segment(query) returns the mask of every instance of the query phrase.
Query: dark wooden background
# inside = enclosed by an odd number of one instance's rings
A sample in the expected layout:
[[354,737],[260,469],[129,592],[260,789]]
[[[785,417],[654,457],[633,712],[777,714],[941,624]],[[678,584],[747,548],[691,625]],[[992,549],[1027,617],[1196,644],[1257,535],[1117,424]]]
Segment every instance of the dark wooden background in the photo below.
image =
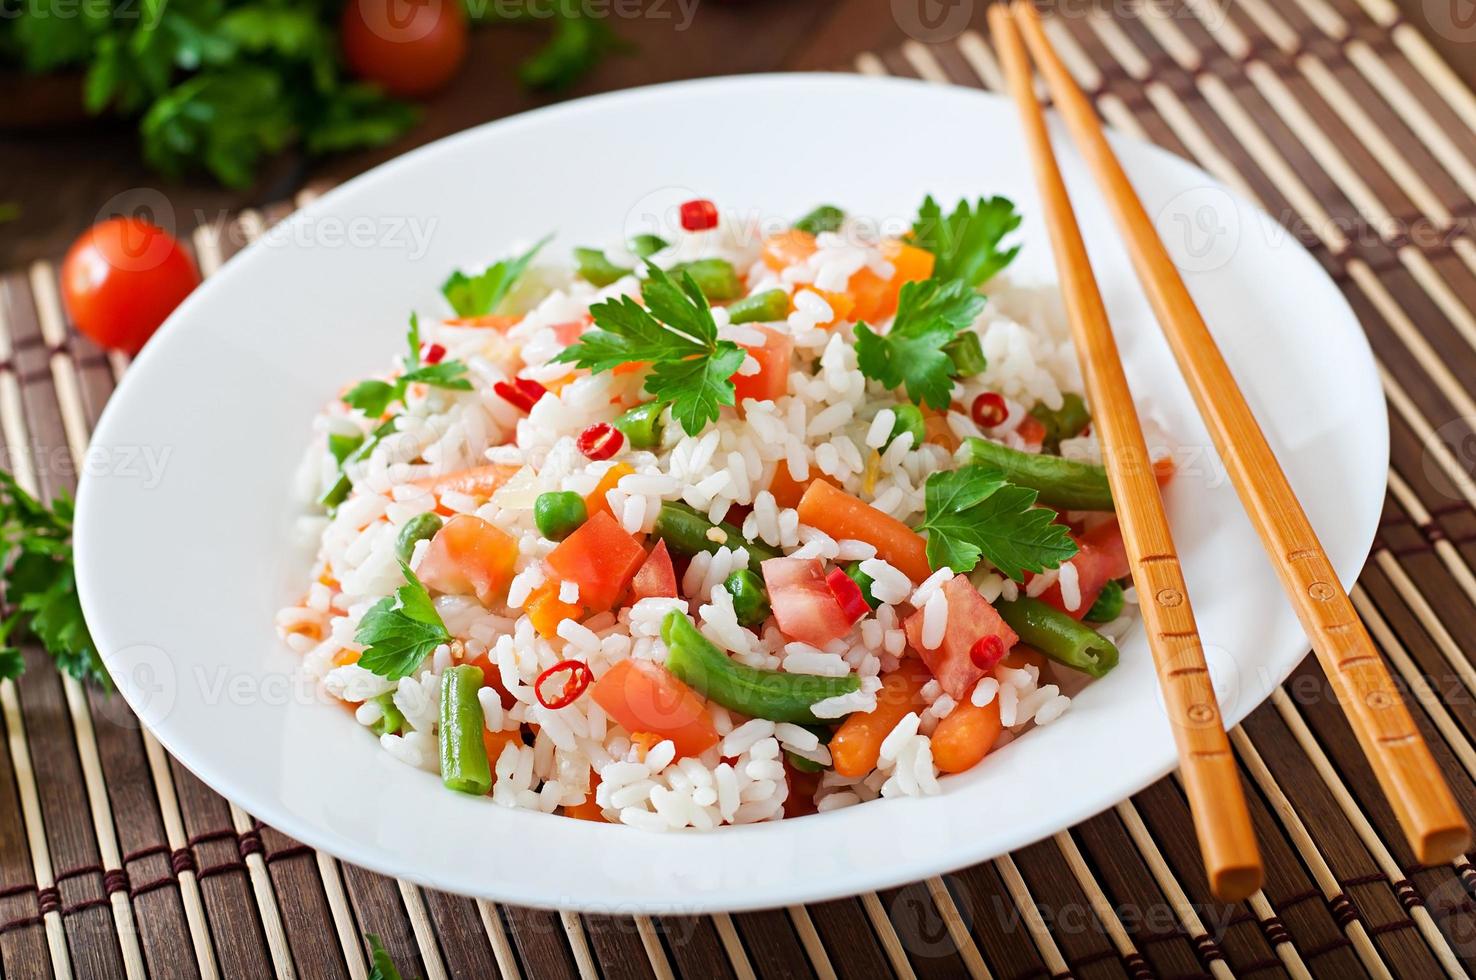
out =
[[[0,225],[0,269],[61,254],[75,235],[108,209],[116,195],[139,188],[159,188],[171,202],[180,230],[217,218],[222,212],[284,200],[311,181],[337,183],[408,149],[474,125],[566,98],[684,78],[778,70],[823,70],[846,66],[859,51],[886,49],[908,39],[902,21],[914,10],[934,19],[955,4],[970,5],[975,26],[982,26],[986,0],[698,0],[689,27],[679,31],[674,0],[647,0],[645,17],[614,20],[614,29],[634,49],[610,57],[576,86],[556,96],[528,94],[515,83],[515,66],[542,41],[541,30],[501,26],[474,29],[468,62],[449,88],[425,104],[422,123],[394,144],[377,150],[312,161],[290,152],[265,167],[256,185],[243,191],[224,190],[205,179],[167,185],[139,161],[132,122],[100,120],[51,122],[53,99],[65,103],[68,94],[48,85],[40,98],[31,83],[19,87],[37,123],[0,131],[0,203],[18,205],[19,217]],[[1400,0],[1409,19],[1421,27],[1451,63],[1469,79],[1476,73],[1476,0]],[[0,84],[16,93],[16,79],[0,76]]]

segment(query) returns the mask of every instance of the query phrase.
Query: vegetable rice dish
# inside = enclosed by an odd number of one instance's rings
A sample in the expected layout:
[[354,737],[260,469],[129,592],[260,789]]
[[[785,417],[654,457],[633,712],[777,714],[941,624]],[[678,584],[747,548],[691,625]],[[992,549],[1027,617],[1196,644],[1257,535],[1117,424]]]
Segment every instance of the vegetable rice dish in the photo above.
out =
[[[812,814],[886,797],[933,795],[1014,737],[1062,718],[1082,684],[1111,670],[1134,609],[1128,566],[1056,290],[1008,281],[1019,214],[998,196],[942,207],[930,197],[895,238],[829,204],[771,228],[721,213],[710,200],[686,201],[669,231],[575,252],[570,267],[545,261],[548,239],[478,271],[455,271],[441,288],[448,312],[410,317],[407,341],[392,371],[348,386],[319,414],[300,483],[313,502],[301,528],[317,551],[305,596],[278,614],[277,627],[319,686],[397,761],[438,775],[445,788],[515,807],[651,830],[704,829]],[[1162,482],[1173,476],[1166,458],[1153,464]]]

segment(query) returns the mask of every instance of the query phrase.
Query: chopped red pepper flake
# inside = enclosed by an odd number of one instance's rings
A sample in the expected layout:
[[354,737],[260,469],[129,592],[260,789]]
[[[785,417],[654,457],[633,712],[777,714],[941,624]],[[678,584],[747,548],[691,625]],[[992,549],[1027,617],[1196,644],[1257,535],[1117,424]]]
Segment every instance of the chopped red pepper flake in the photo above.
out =
[[719,221],[717,208],[712,201],[705,199],[699,199],[685,202],[680,207],[680,218],[682,227],[689,231],[699,231],[717,227]]
[[854,623],[871,610],[858,584],[841,568],[836,567],[826,577],[827,584],[849,620]]
[[619,452],[624,442],[624,438],[621,432],[610,424],[601,422],[593,424],[584,430],[578,438],[576,444],[579,451],[592,461],[599,461],[609,459]]
[[[535,681],[534,692],[539,703],[547,709],[556,710],[572,704],[589,686],[593,680],[593,675],[586,663],[571,659],[557,663],[541,673]],[[545,682],[566,670],[569,674],[559,694],[551,699],[546,698],[543,690]]]
[[495,383],[493,387],[495,393],[506,401],[525,412],[530,412],[537,401],[547,394],[547,389],[537,381],[516,376],[511,382],[501,381]]
[[982,671],[990,671],[1003,659],[1005,652],[1003,641],[995,634],[986,634],[974,643],[969,652],[971,662]]
[[427,345],[422,356],[423,363],[427,365],[434,365],[440,363],[444,358],[447,352],[445,347],[438,343],[432,343]]
[[971,414],[974,421],[982,428],[993,428],[1003,424],[1009,417],[1009,409],[1003,397],[997,393],[987,392],[977,396],[971,407]]

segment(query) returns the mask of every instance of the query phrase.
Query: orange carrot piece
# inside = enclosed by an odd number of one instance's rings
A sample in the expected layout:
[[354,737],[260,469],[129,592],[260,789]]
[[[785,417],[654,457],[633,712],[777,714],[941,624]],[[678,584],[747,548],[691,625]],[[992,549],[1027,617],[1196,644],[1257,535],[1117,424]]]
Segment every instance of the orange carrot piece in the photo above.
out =
[[581,605],[563,602],[559,597],[559,581],[550,579],[532,592],[525,604],[525,608],[536,631],[546,639],[554,640],[557,636],[557,626],[565,619],[580,619],[584,611]]
[[496,732],[487,731],[484,726],[482,736],[490,766],[495,767],[500,756],[507,745],[523,745],[520,729],[504,730]]
[[448,492],[456,492],[484,500],[489,498],[509,480],[521,467],[502,464],[488,464],[440,476],[429,477],[414,481],[415,485],[428,490],[438,497]]
[[600,784],[599,774],[592,772],[589,790],[585,800],[578,804],[564,806],[562,811],[564,816],[595,822],[606,822],[601,808],[596,802],[595,798],[597,789]]
[[829,744],[834,771],[839,775],[851,777],[863,776],[876,767],[882,742],[902,718],[921,705],[920,691],[933,676],[919,660],[910,658],[902,661],[897,669],[883,678],[882,689],[877,693],[877,707],[869,713],[853,713],[839,726]]
[[825,476],[815,474],[803,481],[796,481],[790,473],[787,463],[781,459],[770,483],[769,488],[780,508],[793,508],[797,507],[809,486],[816,481],[831,483]]
[[621,478],[634,472],[633,467],[623,462],[618,462],[605,471],[594,490],[584,498],[589,519],[599,512],[609,513],[613,516],[605,496],[609,490],[614,488]]
[[816,480],[807,488],[798,506],[800,522],[823,532],[837,540],[850,539],[865,541],[875,547],[879,556],[909,577],[914,583],[924,581],[932,572],[926,557],[925,539],[906,525],[853,496],[825,482]]
[[778,233],[766,239],[761,247],[761,256],[764,263],[775,271],[780,271],[809,257],[816,250],[815,235],[796,229],[790,229]]
[[881,242],[880,249],[884,257],[893,264],[895,271],[891,281],[900,288],[900,284],[907,281],[925,280],[931,276],[935,265],[935,257],[933,253],[898,239],[888,239]]
[[999,701],[997,697],[986,706],[978,707],[968,700],[958,702],[951,712],[938,723],[931,738],[934,761],[941,771],[949,773],[963,772],[971,768],[984,758],[996,743],[1001,730]]
[[522,315],[511,315],[486,314],[474,316],[452,318],[444,322],[448,325],[453,326],[477,328],[490,328],[505,331],[516,325],[523,319]]

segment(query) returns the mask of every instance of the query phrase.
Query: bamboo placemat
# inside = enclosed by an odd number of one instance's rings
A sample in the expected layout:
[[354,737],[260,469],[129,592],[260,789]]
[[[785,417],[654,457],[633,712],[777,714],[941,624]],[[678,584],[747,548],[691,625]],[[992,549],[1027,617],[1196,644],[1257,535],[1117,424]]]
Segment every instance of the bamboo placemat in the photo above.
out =
[[[996,977],[1465,976],[1476,960],[1476,869],[1464,858],[1447,867],[1416,866],[1314,660],[1310,659],[1232,734],[1266,859],[1266,888],[1244,905],[1222,906],[1208,896],[1183,795],[1172,776],[1084,824],[1003,858],[906,887],[805,907],[689,919],[560,914],[463,899],[374,875],[302,846],[218,797],[164,752],[121,703],[62,677],[32,648],[24,678],[0,685],[0,968],[6,977],[366,977],[365,933],[378,933],[408,976],[653,977]],[[1405,687],[1419,723],[1467,812],[1476,813],[1476,633],[1476,395],[1476,99],[1388,0],[1234,0],[1229,6],[1194,0],[1182,6],[1130,7],[1120,16],[1078,10],[1050,22],[1051,36],[1109,124],[1190,158],[1279,218],[1308,244],[1348,295],[1373,343],[1391,410],[1393,456],[1383,523],[1353,599]],[[0,276],[0,440],[20,481],[48,495],[74,486],[90,430],[125,363],[72,332],[58,302],[54,262]],[[859,56],[855,70],[997,89],[1001,78],[987,37],[971,30],[946,43]],[[206,273],[290,210],[284,207],[196,230],[192,243]]]

